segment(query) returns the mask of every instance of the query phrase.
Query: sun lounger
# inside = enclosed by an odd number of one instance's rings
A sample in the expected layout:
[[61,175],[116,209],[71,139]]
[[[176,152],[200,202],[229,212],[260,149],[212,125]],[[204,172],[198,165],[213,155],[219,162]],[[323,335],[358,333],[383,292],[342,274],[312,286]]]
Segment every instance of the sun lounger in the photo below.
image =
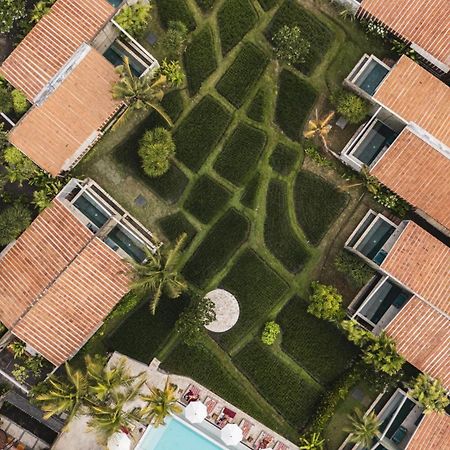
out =
[[233,420],[236,416],[236,412],[233,411],[226,407],[223,407],[220,413],[215,421],[216,425],[222,428],[226,425],[233,422]]
[[289,450],[288,446],[285,444],[279,441],[278,441],[274,448],[274,450]]
[[217,400],[213,398],[208,396],[205,400],[204,403],[207,408],[207,411],[208,417],[211,417],[218,403],[218,401]]
[[194,384],[190,384],[186,390],[183,394],[181,398],[181,402],[185,404],[188,404],[189,402],[199,398],[200,394],[200,389],[196,386]]
[[274,438],[266,432],[262,431],[255,442],[253,448],[256,450],[265,449],[270,447],[274,440]]
[[239,426],[242,430],[243,434],[243,439],[247,439],[252,428],[255,425],[246,419],[242,419],[239,425]]

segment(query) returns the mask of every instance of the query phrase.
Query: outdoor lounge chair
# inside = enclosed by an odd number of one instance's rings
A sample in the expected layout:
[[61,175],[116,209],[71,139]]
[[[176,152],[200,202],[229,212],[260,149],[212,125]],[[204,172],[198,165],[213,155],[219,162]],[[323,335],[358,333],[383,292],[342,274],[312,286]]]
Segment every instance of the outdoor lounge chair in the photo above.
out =
[[200,395],[200,389],[196,386],[192,384],[190,384],[180,399],[183,404],[187,404],[194,400],[198,400],[198,399]]
[[244,418],[240,421],[239,426],[242,430],[243,434],[243,440],[248,438],[249,435],[251,430],[254,426],[254,424]]
[[279,441],[278,441],[276,445],[274,446],[274,450],[289,450],[288,446],[285,444]]
[[218,401],[217,400],[213,398],[208,396],[205,400],[204,403],[207,408],[207,413],[208,417],[211,417],[218,403]]
[[274,440],[273,436],[272,436],[267,433],[263,431],[262,431],[252,447],[256,450],[265,449],[270,447]]
[[216,425],[220,428],[222,428],[227,424],[232,422],[236,415],[236,412],[233,411],[226,407],[223,407],[218,417],[215,421]]

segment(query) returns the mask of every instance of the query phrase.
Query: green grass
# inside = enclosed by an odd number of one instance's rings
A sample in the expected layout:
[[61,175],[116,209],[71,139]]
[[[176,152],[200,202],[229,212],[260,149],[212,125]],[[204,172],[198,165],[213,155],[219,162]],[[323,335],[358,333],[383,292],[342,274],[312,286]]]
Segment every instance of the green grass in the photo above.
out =
[[323,385],[328,385],[337,379],[349,367],[351,362],[357,355],[357,348],[333,325],[327,321],[316,318],[307,312],[308,303],[297,297],[293,297],[276,318],[282,329],[282,348],[308,372]]
[[227,109],[218,101],[210,96],[206,96],[198,103],[184,120],[180,124],[174,134],[174,138],[177,146],[177,158],[193,171],[198,171],[227,128],[231,120],[231,115]]
[[334,37],[332,31],[315,15],[310,11],[301,6],[296,0],[285,0],[276,13],[267,31],[267,37],[271,43],[273,35],[284,25],[293,26],[298,26],[302,31],[304,36],[310,43],[310,47],[309,52],[305,59],[305,62],[296,66],[300,70],[307,75],[311,74],[324,57],[328,50]]
[[169,115],[173,122],[177,121],[184,109],[184,102],[182,94],[180,90],[174,90],[167,93],[164,97],[161,104],[165,110]]
[[253,176],[249,182],[248,182],[246,187],[242,195],[240,200],[243,205],[251,209],[254,209],[256,205],[257,197],[261,182],[261,174],[258,172],[253,175]]
[[212,276],[222,269],[237,250],[246,240],[250,231],[250,224],[247,218],[234,209],[230,209],[216,222],[207,235],[183,268],[183,274],[187,279],[199,287],[205,287]]
[[309,253],[307,249],[295,234],[290,222],[288,214],[287,193],[287,186],[285,182],[274,179],[270,182],[267,194],[267,200],[266,217],[264,227],[264,238],[267,246],[274,256],[278,258],[286,268],[288,270],[293,273],[297,273],[303,268],[309,257]]
[[217,60],[215,48],[215,41],[213,29],[208,24],[193,36],[191,41],[187,46],[184,55],[184,64],[189,92],[191,96],[196,94],[205,80],[217,69]]
[[258,16],[252,4],[251,0],[225,0],[218,12],[217,17],[217,21],[223,54],[226,54],[243,39],[243,38],[254,26],[258,20]]
[[247,116],[251,119],[261,123],[265,121],[268,115],[270,106],[270,95],[268,91],[268,86],[265,85],[258,90],[254,98],[250,104],[247,111]]
[[220,286],[232,293],[238,300],[240,307],[240,314],[238,322],[229,332],[218,335],[218,339],[225,348],[230,349],[241,341],[249,332],[252,327],[265,319],[271,309],[284,294],[288,290],[288,285],[257,253],[248,248],[244,253],[241,254],[227,275],[220,284]]
[[190,192],[184,204],[184,208],[204,224],[209,223],[224,207],[231,197],[231,193],[225,188],[207,175],[202,175],[195,183]]
[[211,9],[212,9],[216,2],[216,0],[195,0],[197,4],[203,12],[207,12]]
[[266,142],[266,134],[262,131],[248,124],[240,122],[226,142],[214,165],[214,169],[223,177],[227,179],[237,186],[244,185],[249,179],[257,166]]
[[244,372],[254,385],[291,425],[298,429],[305,425],[308,419],[314,411],[314,407],[320,398],[321,392],[320,386],[315,383],[300,370],[296,370],[295,366],[289,365],[279,358],[271,349],[256,341],[252,342],[242,349],[233,360],[240,369]]
[[290,138],[294,140],[299,140],[301,132],[312,107],[316,100],[317,94],[313,87],[306,81],[302,79],[289,70],[283,70],[280,75],[279,81],[278,94],[276,104],[275,120],[283,132]]
[[300,171],[297,176],[294,189],[295,206],[297,219],[303,230],[310,241],[313,245],[317,245],[340,214],[346,205],[348,200],[348,195],[338,189],[332,184],[321,177],[314,174],[308,171]]
[[245,43],[236,58],[219,81],[216,86],[218,92],[238,109],[245,101],[250,91],[257,82],[269,61],[268,56],[258,47],[249,43]]
[[279,0],[258,0],[259,3],[264,10],[264,11],[268,11],[274,7],[275,6],[279,4]]
[[184,23],[192,32],[196,27],[196,23],[193,15],[190,9],[186,0],[156,0],[156,2],[159,18],[162,25],[167,29],[170,21],[180,21]]
[[296,148],[287,145],[283,143],[278,143],[273,151],[269,161],[271,167],[277,172],[282,175],[286,176],[290,174],[294,167],[297,161],[299,156],[300,148]]
[[187,218],[183,212],[179,211],[178,212],[162,218],[158,220],[158,225],[166,237],[169,241],[174,242],[181,234],[186,233],[187,237],[186,246],[192,241],[197,233],[196,229]]

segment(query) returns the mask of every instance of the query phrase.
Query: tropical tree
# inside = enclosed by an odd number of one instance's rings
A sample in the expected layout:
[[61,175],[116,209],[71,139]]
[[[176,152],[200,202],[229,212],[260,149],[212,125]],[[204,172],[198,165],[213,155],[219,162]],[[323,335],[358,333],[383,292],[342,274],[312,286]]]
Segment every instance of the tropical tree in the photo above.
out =
[[161,46],[164,50],[164,54],[171,60],[179,59],[182,52],[183,52],[187,38],[188,31],[187,27],[183,22],[179,21],[170,21],[167,31],[161,40]]
[[338,90],[331,97],[331,101],[336,108],[336,111],[340,114],[352,124],[357,124],[363,121],[369,113],[370,109],[370,105],[367,101],[355,94],[344,90]]
[[307,130],[303,134],[305,138],[310,139],[316,137],[320,139],[324,146],[326,150],[329,150],[328,145],[327,138],[330,131],[332,127],[330,123],[336,113],[333,111],[329,112],[325,117],[321,118],[320,119],[316,108],[315,115],[315,119],[310,119],[308,123]]
[[424,374],[420,373],[415,379],[411,386],[411,390],[409,391],[409,395],[417,400],[424,408],[426,414],[431,412],[440,413],[444,413],[450,402],[445,389],[439,380],[431,378],[428,374]]
[[3,123],[0,123],[0,151],[4,150],[8,145],[8,135],[7,131],[5,131]]
[[22,341],[18,340],[14,340],[9,344],[7,348],[12,352],[14,359],[20,358],[26,355],[26,344]]
[[343,429],[347,432],[351,433],[349,440],[354,443],[359,444],[366,448],[370,448],[372,446],[372,442],[375,437],[379,435],[380,421],[373,411],[365,415],[360,409],[356,408],[352,414],[348,416],[351,424],[350,427]]
[[36,176],[40,171],[37,165],[14,146],[8,146],[3,153],[2,159],[6,170],[6,174],[8,181],[12,183],[17,182],[21,187],[24,182],[29,180]]
[[16,203],[3,210],[0,214],[0,245],[6,245],[18,237],[31,223],[31,213],[27,207],[19,203]]
[[13,101],[12,97],[11,92],[6,86],[1,86],[0,84],[0,111],[7,114],[8,113],[13,109]]
[[341,326],[344,331],[346,331],[348,340],[349,340],[358,346],[362,347],[369,343],[371,337],[369,332],[363,328],[353,319],[349,320],[345,320],[341,322]]
[[147,2],[139,1],[132,5],[126,5],[122,7],[118,15],[114,19],[117,23],[120,26],[131,35],[135,37],[141,37],[147,28],[150,18],[150,14],[153,6]]
[[319,318],[330,321],[332,322],[342,318],[343,314],[344,314],[341,307],[343,299],[334,286],[322,284],[316,281],[311,283],[311,294],[309,298],[310,303],[307,310],[311,314]]
[[12,29],[17,20],[18,20],[25,16],[25,0],[0,0],[0,33],[9,33]]
[[21,91],[17,89],[13,89],[11,92],[12,101],[13,105],[13,108],[16,113],[20,115],[24,114],[28,109],[29,105],[26,97],[24,93]]
[[146,259],[143,263],[132,262],[132,270],[131,274],[133,279],[132,288],[145,295],[151,292],[150,310],[154,315],[160,299],[163,293],[172,299],[178,298],[187,287],[186,282],[178,272],[177,266],[180,256],[181,250],[186,240],[187,236],[184,232],[177,240],[174,247],[165,253],[159,249],[154,253],[147,250]]
[[173,86],[177,87],[182,85],[185,79],[184,74],[180,62],[176,60],[171,61],[165,60],[162,61],[160,68],[160,73],[166,77],[168,83],[169,83]]
[[30,18],[31,22],[36,23],[49,12],[51,7],[55,0],[39,0],[35,5],[31,13],[31,14]]
[[290,65],[293,65],[306,62],[304,61],[309,52],[310,48],[310,42],[306,39],[305,39],[302,31],[299,26],[292,26],[284,25],[275,33],[272,39],[274,45],[277,58],[285,62]]
[[366,348],[364,349],[363,360],[368,364],[372,364],[376,371],[380,371],[390,375],[395,375],[402,367],[405,361],[397,352],[396,349],[395,341],[386,334],[383,330],[379,336],[373,336]]
[[310,436],[306,437],[300,437],[300,443],[299,450],[323,450],[324,446],[324,439],[322,439],[319,433],[312,433]]

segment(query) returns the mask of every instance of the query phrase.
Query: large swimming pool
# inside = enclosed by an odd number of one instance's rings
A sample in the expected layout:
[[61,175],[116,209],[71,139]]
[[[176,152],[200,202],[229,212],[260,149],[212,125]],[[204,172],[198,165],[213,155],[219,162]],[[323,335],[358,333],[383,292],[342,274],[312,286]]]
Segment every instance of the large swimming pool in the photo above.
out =
[[137,445],[136,450],[222,450],[225,448],[218,445],[185,423],[178,419],[171,418],[167,421],[167,425],[156,428],[148,428],[143,438]]

